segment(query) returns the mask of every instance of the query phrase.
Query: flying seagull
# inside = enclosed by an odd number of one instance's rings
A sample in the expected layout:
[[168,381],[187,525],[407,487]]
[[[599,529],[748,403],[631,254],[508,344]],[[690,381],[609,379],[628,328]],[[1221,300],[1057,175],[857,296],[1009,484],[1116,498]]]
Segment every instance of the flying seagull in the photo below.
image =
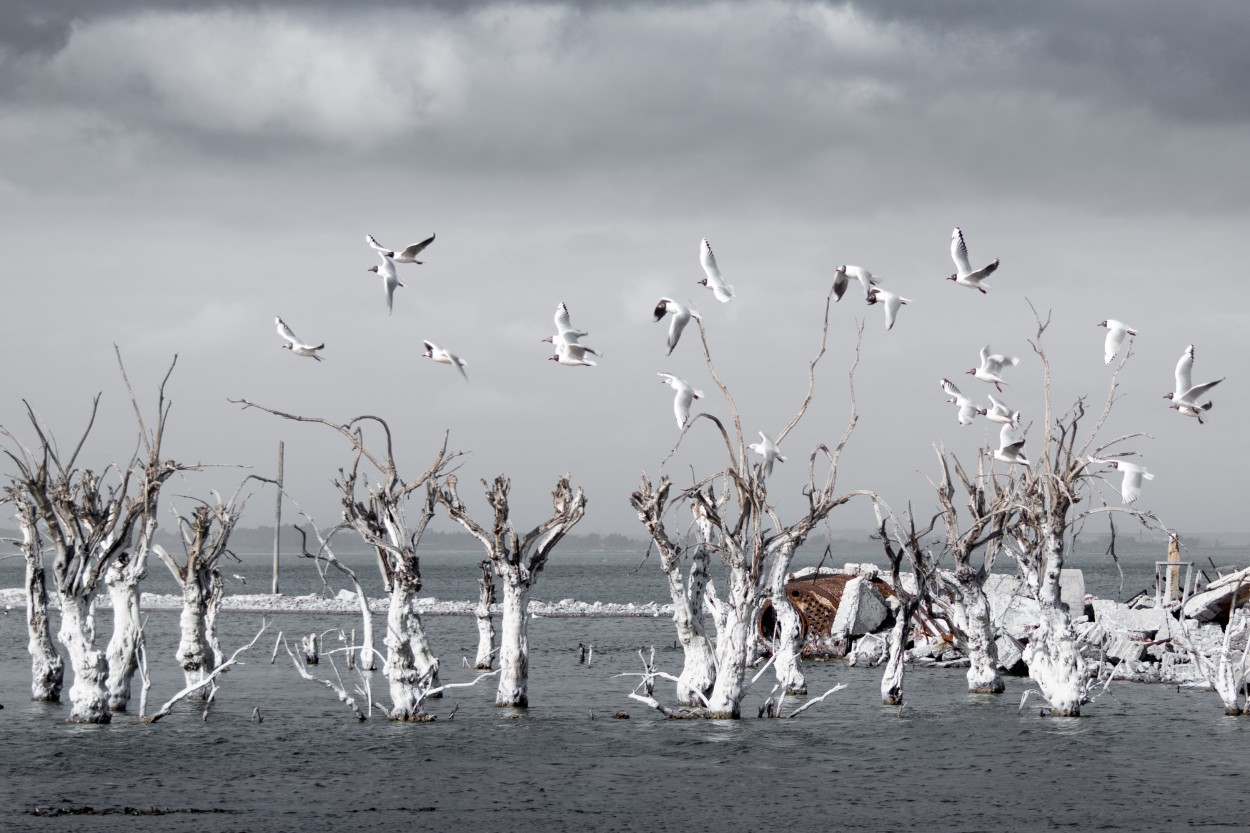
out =
[[958,406],[958,424],[965,425],[972,423],[977,415],[986,415],[986,409],[977,408],[973,401],[964,396],[956,386],[944,377],[940,382],[940,386],[945,393],[952,398],[947,401]]
[[1144,466],[1122,460],[1109,460],[1099,459],[1092,456],[1088,457],[1089,462],[1109,466],[1123,472],[1123,477],[1120,491],[1123,503],[1130,504],[1136,501],[1140,496],[1143,480],[1154,480],[1154,475],[1146,470]]
[[1200,405],[1197,400],[1204,395],[1212,388],[1224,380],[1224,377],[1215,381],[1196,385],[1192,385],[1192,369],[1195,355],[1194,346],[1189,344],[1175,367],[1175,390],[1162,397],[1172,401],[1171,407],[1176,409],[1182,414],[1196,417],[1202,425],[1202,412],[1213,408],[1213,402],[1209,401]]
[[994,459],[1010,464],[1020,464],[1026,466],[1031,465],[1022,451],[1026,441],[1011,424],[1004,424],[1000,431],[999,448],[993,452]]
[[554,355],[550,356],[549,360],[555,361],[562,365],[571,366],[596,366],[597,362],[585,358],[585,354],[600,355],[591,349],[575,342],[569,342],[557,343],[552,341],[557,351]]
[[718,268],[714,254],[707,239],[703,238],[700,244],[700,262],[706,277],[698,282],[712,291],[719,302],[726,303],[731,301],[736,297],[732,286],[725,284]]
[[987,345],[980,350],[980,365],[965,372],[979,379],[994,384],[997,390],[1002,393],[1001,385],[1006,383],[1000,375],[1005,366],[1016,366],[1019,362],[1019,358],[996,354],[989,354],[990,346]]
[[751,444],[747,447],[764,458],[762,462],[764,478],[771,476],[774,461],[786,462],[786,458],[781,454],[778,445],[761,431],[760,433],[761,442]]
[[984,412],[988,420],[1000,424],[1011,425],[1018,429],[1022,415],[1020,411],[1016,411],[1012,412],[1007,406],[999,401],[992,394],[988,396],[991,407]]
[[465,369],[465,363],[461,358],[445,349],[427,340],[423,340],[425,351],[422,355],[438,363],[455,366],[459,371],[463,378],[468,381]]
[[435,240],[436,234],[431,234],[428,238],[418,243],[409,246],[402,250],[397,252],[381,245],[370,235],[366,235],[367,243],[381,254],[391,258],[397,263],[411,263],[420,265],[424,262],[415,258],[419,254]]
[[948,279],[954,281],[959,285],[975,289],[986,295],[986,288],[982,282],[999,267],[998,259],[976,271],[971,268],[966,244],[960,227],[955,227],[952,234],[951,243],[951,255],[956,267],[956,273],[951,275]]
[[320,362],[322,358],[316,353],[324,348],[325,344],[314,346],[302,342],[298,338],[284,321],[280,317],[276,317],[275,321],[277,332],[287,343],[281,345],[282,349],[290,349],[295,355],[312,358]]
[[1137,331],[1126,324],[1117,320],[1107,319],[1097,325],[1108,329],[1106,337],[1104,350],[1105,356],[1105,363],[1110,364],[1120,351],[1126,336],[1137,336]]
[[574,329],[571,325],[569,310],[562,301],[557,307],[554,317],[554,321],[557,333],[541,340],[545,343],[551,343],[558,352],[562,346],[571,345],[580,347],[583,355],[587,353],[592,355],[601,356],[598,352],[591,348],[580,344],[580,338],[586,336],[587,332]]
[[666,313],[672,316],[667,337],[668,355],[671,355],[680,338],[682,332],[692,318],[701,320],[701,315],[692,309],[680,304],[672,299],[663,296],[657,303],[654,310],[655,321],[659,322],[663,319]]
[[703,392],[695,389],[686,381],[668,373],[660,372],[656,374],[661,377],[663,382],[671,386],[676,393],[674,399],[674,412],[678,427],[683,430],[689,422],[689,413],[693,399],[703,398]]
[[898,311],[902,305],[909,304],[910,300],[902,297],[897,294],[883,289],[878,286],[873,286],[868,292],[866,301],[869,306],[878,303],[882,303],[884,307],[886,330],[891,330],[894,325]]
[[833,290],[837,301],[841,300],[852,278],[858,280],[863,288],[866,299],[871,289],[878,281],[871,272],[861,267],[852,265],[840,265],[835,271]]
[[381,276],[383,280],[383,287],[387,297],[388,313],[393,313],[393,297],[395,288],[407,286],[399,281],[394,262],[390,256],[383,252],[379,252],[382,262],[381,266],[374,266],[367,270]]

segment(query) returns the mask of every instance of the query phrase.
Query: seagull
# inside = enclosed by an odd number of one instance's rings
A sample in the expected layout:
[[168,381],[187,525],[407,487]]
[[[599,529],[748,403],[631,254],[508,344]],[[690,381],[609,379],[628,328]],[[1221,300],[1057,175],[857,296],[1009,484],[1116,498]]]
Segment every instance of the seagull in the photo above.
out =
[[1120,321],[1111,319],[1107,319],[1097,325],[1108,329],[1105,344],[1105,363],[1110,364],[1119,352],[1126,336],[1137,336],[1137,331]]
[[602,355],[590,347],[580,345],[579,339],[589,334],[587,332],[573,329],[570,322],[570,315],[567,307],[562,301],[556,308],[554,319],[557,332],[552,336],[542,339],[543,343],[550,343],[558,350],[565,345],[575,345],[582,348],[583,352],[598,356]]
[[553,339],[553,344],[557,351],[554,355],[550,356],[548,360],[557,361],[560,365],[573,366],[597,366],[597,362],[585,358],[585,354],[600,355],[591,349],[575,342],[556,343]]
[[423,340],[425,351],[422,355],[438,363],[446,364],[455,366],[459,371],[463,378],[468,381],[465,369],[465,363],[461,358],[445,349],[427,340]]
[[1004,424],[1000,431],[999,448],[993,452],[994,459],[1010,464],[1020,464],[1026,466],[1031,465],[1022,451],[1025,444],[1025,437],[1019,436],[1016,429],[1011,424]]
[[1018,429],[1022,415],[1019,411],[1010,411],[1007,406],[996,399],[991,395],[987,395],[992,406],[985,413],[987,419],[993,422],[1012,426]]
[[835,270],[834,283],[833,289],[837,300],[841,300],[849,284],[849,280],[853,278],[859,281],[863,288],[866,299],[872,286],[875,286],[878,282],[871,272],[861,267],[852,265],[841,265]]
[[368,271],[376,273],[383,278],[384,290],[387,296],[388,314],[393,312],[393,295],[396,288],[407,286],[399,281],[392,258],[384,252],[379,252],[383,265],[371,267]]
[[1140,496],[1143,480],[1154,480],[1154,475],[1146,470],[1144,466],[1121,460],[1103,460],[1091,456],[1087,458],[1090,462],[1109,466],[1123,472],[1123,478],[1120,490],[1123,503],[1130,504],[1136,501]]
[[977,415],[987,415],[986,409],[977,408],[973,401],[964,396],[955,385],[943,377],[940,381],[940,386],[945,393],[952,397],[948,402],[959,406],[958,417],[959,424],[964,425],[972,423]]
[[1196,417],[1202,425],[1202,412],[1213,408],[1213,402],[1199,404],[1197,400],[1216,385],[1223,381],[1225,377],[1215,381],[1197,385],[1192,384],[1192,369],[1194,358],[1194,346],[1189,344],[1175,368],[1175,390],[1162,397],[1172,401],[1171,407],[1176,409],[1182,414]]
[[774,461],[786,462],[786,458],[780,454],[779,447],[761,431],[760,434],[761,442],[751,444],[747,447],[752,451],[763,456],[762,466],[765,478],[771,476]]
[[873,286],[867,293],[867,304],[872,305],[880,302],[884,303],[885,319],[885,325],[888,332],[894,325],[897,313],[901,305],[910,303],[909,299],[904,298],[895,293],[882,289],[878,286]]
[[706,277],[698,282],[712,291],[719,302],[728,303],[736,297],[732,286],[725,284],[722,278],[708,240],[703,238],[700,245],[700,261]]
[[951,245],[951,255],[956,267],[956,273],[951,275],[948,279],[954,281],[959,285],[979,290],[982,294],[986,294],[986,287],[982,285],[983,280],[995,271],[999,265],[998,259],[980,269],[974,271],[970,266],[966,244],[960,227],[955,227],[952,234]]
[[703,392],[695,389],[686,381],[668,373],[660,372],[656,374],[661,377],[663,382],[671,386],[676,392],[674,400],[674,412],[678,427],[683,430],[688,425],[690,408],[693,399],[703,398]]
[[658,301],[654,311],[655,321],[660,322],[666,313],[671,313],[672,317],[667,338],[668,355],[671,355],[680,338],[682,332],[692,317],[701,320],[701,315],[692,309],[682,305],[667,297],[663,297]]
[[1016,366],[1019,362],[1019,358],[989,353],[991,346],[987,345],[980,350],[980,365],[966,372],[983,381],[993,383],[998,391],[1002,392],[1001,385],[1006,383],[999,375],[1004,366]]
[[301,342],[293,332],[280,317],[276,317],[275,321],[277,332],[287,343],[281,345],[282,349],[288,349],[298,356],[309,357],[321,362],[321,357],[316,353],[325,347],[324,343],[314,346]]
[[420,265],[424,262],[415,258],[419,254],[435,240],[436,235],[432,234],[428,238],[416,244],[411,245],[398,252],[382,246],[370,235],[366,235],[367,243],[381,254],[391,258],[397,263],[412,263]]

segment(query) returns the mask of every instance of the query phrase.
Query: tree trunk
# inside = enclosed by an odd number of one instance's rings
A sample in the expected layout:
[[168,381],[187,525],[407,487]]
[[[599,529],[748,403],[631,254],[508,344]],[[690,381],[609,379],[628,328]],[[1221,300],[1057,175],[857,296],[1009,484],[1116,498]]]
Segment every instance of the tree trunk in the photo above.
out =
[[775,553],[769,581],[769,596],[777,622],[777,633],[765,634],[765,638],[771,639],[774,662],[774,669],[778,683],[788,695],[802,696],[808,694],[805,678],[799,665],[802,645],[801,622],[798,613],[785,594],[785,579],[788,574],[794,547],[781,546]]
[[1003,693],[1005,685],[998,671],[998,659],[990,608],[983,586],[983,574],[972,568],[961,566],[955,573],[959,598],[954,606],[956,631],[962,636],[962,648],[970,663],[967,674],[968,688],[971,693]]
[[113,612],[113,630],[107,648],[108,672],[107,684],[109,709],[114,712],[126,712],[131,695],[131,682],[138,667],[138,646],[142,637],[141,630],[140,594],[137,577],[127,568],[127,562],[120,557],[109,567],[105,577]]
[[520,575],[506,575],[502,576],[503,592],[500,647],[500,675],[495,704],[501,707],[517,707],[524,708],[528,706],[528,618],[527,614],[530,586]]
[[676,696],[678,704],[686,706],[702,706],[706,697],[710,694],[716,677],[716,657],[711,641],[707,636],[703,614],[704,598],[708,580],[708,555],[706,547],[698,545],[692,559],[687,582],[683,587],[678,561],[662,560],[662,568],[666,575],[670,596],[674,605],[674,621],[678,639],[683,649],[683,667],[676,684]]
[[111,715],[108,706],[108,692],[106,687],[108,666],[105,654],[94,647],[95,632],[94,621],[94,602],[77,595],[59,593],[62,614],[58,638],[66,650],[74,676],[70,691],[71,713],[67,722],[99,724],[111,722]]
[[480,563],[481,574],[479,603],[475,611],[476,623],[479,636],[478,648],[475,660],[475,669],[489,671],[493,668],[494,629],[492,611],[491,607],[494,601],[494,585],[490,562],[488,558]]
[[731,567],[728,597],[725,601],[725,622],[717,643],[717,657],[718,673],[707,707],[711,717],[726,719],[739,719],[741,714],[741,701],[745,694],[745,671],[748,659],[749,631],[756,627],[757,597],[753,582],[745,569]]
[[392,701],[391,718],[397,720],[424,720],[422,704],[429,689],[438,685],[438,662],[430,650],[416,605],[416,598],[420,585],[409,580],[406,573],[397,572],[393,576],[388,608],[387,633],[384,642],[388,651],[383,673],[388,681]]
[[[183,589],[183,603],[180,615],[180,639],[176,657],[183,670],[187,687],[205,681],[217,667],[217,654],[209,638],[209,627],[208,614],[210,589],[204,587],[198,574],[193,569],[185,579]],[[211,687],[204,686],[187,695],[187,699],[202,700],[206,698]]]
[[31,685],[32,700],[42,702],[59,702],[64,680],[64,663],[57,651],[53,642],[48,614],[48,598],[41,550],[32,520],[30,528],[23,522],[25,563],[25,594],[28,636],[28,649],[31,659],[32,680]]
[[903,706],[903,684],[905,664],[906,645],[911,632],[911,615],[914,608],[907,602],[902,602],[890,634],[887,660],[881,684],[882,704],[889,706]]
[[1039,592],[1040,620],[1038,628],[1031,633],[1022,656],[1029,668],[1030,676],[1037,684],[1042,694],[1050,704],[1052,716],[1080,716],[1080,706],[1086,701],[1087,679],[1086,664],[1071,633],[1069,613],[1060,598],[1059,580],[1064,560],[1064,548],[1061,534],[1049,525],[1044,533],[1044,571]]

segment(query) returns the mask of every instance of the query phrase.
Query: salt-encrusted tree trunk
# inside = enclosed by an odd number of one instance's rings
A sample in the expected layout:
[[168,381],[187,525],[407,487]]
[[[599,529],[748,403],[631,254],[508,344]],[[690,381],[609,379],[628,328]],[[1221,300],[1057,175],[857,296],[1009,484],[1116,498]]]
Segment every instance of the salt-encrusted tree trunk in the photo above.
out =
[[529,595],[551,552],[567,532],[581,520],[585,511],[585,497],[580,487],[574,494],[567,474],[562,476],[552,494],[553,510],[551,517],[523,536],[518,534],[510,520],[508,498],[511,482],[501,474],[491,483],[483,482],[487,502],[493,512],[493,522],[489,531],[471,519],[458,494],[456,476],[450,473],[445,479],[438,497],[450,516],[483,544],[503,589],[499,655],[500,675],[496,698],[496,706],[528,707],[528,607]]
[[[1184,618],[1177,622],[1165,616],[1169,634],[1188,656],[1199,672],[1221,699],[1226,716],[1250,715],[1250,615],[1245,608],[1236,609],[1235,603],[1230,609],[1221,644],[1212,657],[1197,647]],[[1231,598],[1236,601],[1240,587],[1236,587]]]
[[1078,510],[1077,505],[1089,497],[1092,479],[1086,471],[1091,456],[1106,456],[1107,450],[1141,435],[1136,433],[1120,436],[1090,451],[1117,398],[1118,374],[1133,352],[1127,352],[1112,374],[1103,410],[1083,440],[1078,440],[1080,424],[1086,412],[1083,396],[1056,420],[1051,413],[1051,367],[1041,339],[1050,322],[1038,319],[1037,337],[1030,342],[1042,365],[1045,414],[1041,452],[1033,465],[1025,467],[1017,480],[1013,475],[1001,489],[1013,491],[1014,518],[1005,536],[1015,545],[1007,550],[1017,557],[1030,587],[1035,587],[1040,610],[1038,627],[1031,633],[1022,655],[1032,678],[1049,704],[1051,716],[1078,716],[1093,683],[1071,627],[1071,613],[1061,599],[1060,586],[1069,530],[1079,528],[1085,519],[1098,512],[1126,512],[1148,527],[1158,519],[1152,513],[1127,506],[1102,505]]
[[43,557],[43,546],[34,505],[14,487],[9,487],[5,497],[14,503],[18,522],[23,536],[21,547],[25,563],[25,593],[28,639],[28,652],[31,658],[32,679],[31,684],[32,700],[43,702],[59,702],[64,679],[64,664],[53,642],[48,609],[48,598]]
[[[837,497],[834,493],[838,458],[857,421],[853,384],[863,326],[859,330],[849,376],[851,418],[839,444],[831,451],[821,443],[809,454],[807,483],[801,491],[807,507],[797,520],[784,524],[769,497],[764,463],[753,465],[748,457],[738,406],[716,370],[703,326],[699,323],[705,363],[730,412],[730,429],[716,416],[703,412],[692,418],[682,432],[682,439],[700,419],[713,423],[725,445],[727,468],[699,480],[669,506],[695,502],[709,528],[715,530],[716,551],[729,572],[725,596],[719,600],[720,627],[716,644],[716,675],[705,708],[682,710],[682,716],[739,719],[746,690],[746,669],[757,634],[762,600],[771,597],[778,606],[790,606],[780,589],[795,551],[834,508],[867,491],[855,491]],[[791,633],[782,633],[786,643],[774,660],[779,684],[788,690],[801,690],[805,683],[799,667],[796,626]],[[832,289],[827,297],[819,353],[809,362],[807,392],[797,412],[774,440],[779,445],[804,416],[813,398],[816,368],[826,349]],[[655,510],[638,513],[651,533]],[[829,466],[822,483],[817,480],[817,459]],[[711,488],[717,482],[724,484],[718,498]],[[665,714],[676,715],[675,710],[659,707]],[[647,488],[640,493],[645,507]],[[785,614],[780,608],[778,612],[784,626]],[[668,457],[680,447],[681,439]]]
[[487,559],[480,562],[481,577],[479,602],[475,610],[475,616],[479,638],[474,668],[478,670],[491,670],[493,666],[495,632],[494,628],[492,606],[495,602],[495,587],[492,574],[491,560]]
[[[429,645],[417,605],[417,597],[422,585],[418,550],[420,539],[433,515],[437,497],[437,483],[447,465],[461,455],[447,453],[447,436],[430,466],[411,482],[401,480],[394,457],[391,428],[380,416],[362,415],[341,425],[322,418],[291,415],[243,400],[236,401],[246,408],[254,407],[289,420],[321,424],[336,431],[351,443],[354,455],[350,469],[340,469],[336,485],[339,491],[344,521],[376,555],[388,598],[386,645],[387,655],[382,671],[388,682],[392,703],[389,715],[394,720],[419,721],[429,719],[421,706],[427,697],[439,697],[438,661]],[[365,442],[362,426],[375,423],[383,433],[385,453],[375,453]],[[416,522],[409,522],[406,506],[413,495],[423,488],[425,493]],[[367,461],[381,481],[371,484],[360,466]]]
[[[237,491],[228,503],[215,494],[215,505],[200,504],[187,516],[177,516],[185,557],[180,561],[157,544],[153,549],[169,570],[182,591],[183,602],[180,614],[180,639],[176,654],[188,687],[203,683],[211,677],[222,660],[219,644],[215,631],[216,613],[220,609],[224,587],[220,571],[221,558],[227,550],[228,540],[244,508],[246,500],[239,502]],[[187,695],[187,699],[201,700],[208,696],[210,688],[201,684]]]
[[[684,657],[683,668],[676,682],[676,701],[681,706],[698,706],[705,703],[716,678],[716,661],[715,650],[706,630],[705,603],[709,583],[708,562],[713,542],[703,539],[703,531],[695,543],[684,548],[668,534],[663,518],[671,487],[670,479],[664,475],[657,489],[644,472],[641,477],[641,488],[631,494],[630,501],[659,552],[661,569],[665,575],[674,611],[674,621]],[[700,516],[705,519],[701,504],[695,501],[692,505],[699,526],[706,527],[706,521],[699,523]],[[682,554],[690,554],[689,566],[683,577]]]
[[[988,493],[984,465],[987,456],[979,454],[977,476],[974,480],[967,475],[957,459],[952,459],[967,499],[967,509],[970,519],[969,526],[961,531],[958,513],[953,501],[955,492],[945,449],[935,447],[941,468],[941,480],[934,485],[946,531],[946,549],[950,551],[955,561],[953,615],[954,635],[959,647],[969,661],[967,677],[969,691],[973,693],[1003,693],[1005,685],[998,671],[999,662],[990,605],[984,590],[984,584],[992,568],[997,545],[1012,513],[1010,493],[999,491],[991,481],[992,494]],[[973,566],[972,559],[977,550],[983,548],[985,553],[980,565]]]
[[[923,539],[932,532],[936,517],[925,530],[917,530],[913,512],[909,506],[907,516],[907,528],[903,529],[882,501],[873,501],[878,523],[878,534],[891,567],[891,582],[898,605],[889,639],[887,658],[881,684],[882,705],[900,706],[904,704],[904,676],[907,645],[913,630],[913,617],[929,602],[929,586],[934,569],[923,545]],[[916,587],[914,594],[904,588],[901,578],[901,565],[904,554],[911,560]],[[895,528],[894,541],[887,527],[891,520]]]

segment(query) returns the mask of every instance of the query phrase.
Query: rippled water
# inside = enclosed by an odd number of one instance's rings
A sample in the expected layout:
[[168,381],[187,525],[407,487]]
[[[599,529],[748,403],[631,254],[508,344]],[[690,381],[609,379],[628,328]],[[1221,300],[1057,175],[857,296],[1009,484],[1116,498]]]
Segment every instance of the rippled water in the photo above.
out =
[[[1159,686],[1116,684],[1075,721],[1039,718],[1036,699],[1016,712],[1028,680],[1012,680],[1003,697],[970,697],[960,670],[921,670],[907,675],[907,705],[901,710],[879,706],[879,669],[855,669],[836,662],[807,667],[811,690],[818,694],[839,681],[849,686],[793,721],[756,720],[753,712],[772,686],[767,674],[747,697],[750,718],[735,722],[669,722],[629,698],[640,647],[655,645],[662,668],[678,670],[671,623],[661,619],[539,619],[531,622],[531,709],[521,712],[493,707],[493,685],[454,690],[431,708],[444,718],[429,724],[397,725],[379,717],[359,725],[328,690],[298,678],[284,653],[269,663],[275,637],[352,625],[350,616],[278,615],[243,664],[229,671],[207,722],[189,707],[150,727],[123,715],[104,728],[65,725],[66,707],[30,703],[23,617],[18,609],[0,617],[0,807],[5,831],[260,831],[265,830],[668,831],[794,829],[877,830],[1109,830],[1248,829],[1250,820],[1245,784],[1250,771],[1250,718],[1225,718],[1214,694]],[[553,565],[535,594],[542,599],[665,600],[654,563],[632,578],[633,558],[578,556]],[[426,622],[448,683],[472,678],[458,658],[473,654],[477,636],[471,617],[430,617]],[[156,663],[149,709],[154,709],[181,685],[172,661],[178,614],[151,612],[147,635]],[[477,559],[426,559],[427,591],[445,599],[472,594],[473,575],[450,580]],[[228,651],[250,638],[261,620],[254,614],[226,614],[222,640]],[[33,815],[37,808],[92,809],[92,814],[50,818]],[[592,665],[577,664],[578,642],[595,645]],[[179,811],[159,816],[123,816],[126,807]],[[244,568],[266,575],[260,559]],[[256,706],[265,714],[262,724],[250,720]],[[384,685],[376,674],[376,694],[385,701]]]

